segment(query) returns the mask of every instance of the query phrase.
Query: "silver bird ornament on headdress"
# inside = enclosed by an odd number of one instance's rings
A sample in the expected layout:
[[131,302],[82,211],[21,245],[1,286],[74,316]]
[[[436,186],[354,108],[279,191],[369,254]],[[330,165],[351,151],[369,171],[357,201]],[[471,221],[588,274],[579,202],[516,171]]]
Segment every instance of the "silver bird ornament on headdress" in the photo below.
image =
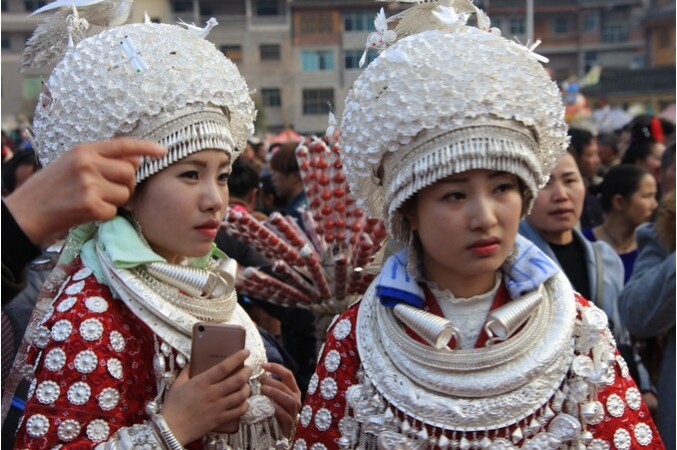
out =
[[55,10],[43,23],[39,25],[27,43],[22,58],[22,72],[28,68],[37,68],[46,66],[60,59],[68,49],[87,37],[95,35],[111,27],[122,25],[128,18],[130,14],[133,0],[56,0],[33,12],[32,15]]
[[204,38],[208,35],[211,30],[218,24],[217,20],[212,16],[206,23],[204,27],[197,27],[194,23],[190,24],[183,21],[179,19],[179,25],[183,26],[192,33],[199,37]]

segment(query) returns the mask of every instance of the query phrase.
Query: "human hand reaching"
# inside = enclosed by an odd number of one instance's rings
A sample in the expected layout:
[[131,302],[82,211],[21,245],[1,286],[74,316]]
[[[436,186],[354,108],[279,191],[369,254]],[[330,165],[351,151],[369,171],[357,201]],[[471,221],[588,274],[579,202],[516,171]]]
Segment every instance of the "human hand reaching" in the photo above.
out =
[[135,173],[140,164],[140,156],[147,156],[155,158],[166,155],[166,150],[156,143],[125,138],[117,138],[110,140],[77,145],[44,169],[37,172],[5,199],[5,204],[21,229],[34,244],[41,247],[48,246],[61,237],[73,226],[92,221],[103,221],[111,219],[116,215],[118,207],[125,204],[133,192],[135,185]]

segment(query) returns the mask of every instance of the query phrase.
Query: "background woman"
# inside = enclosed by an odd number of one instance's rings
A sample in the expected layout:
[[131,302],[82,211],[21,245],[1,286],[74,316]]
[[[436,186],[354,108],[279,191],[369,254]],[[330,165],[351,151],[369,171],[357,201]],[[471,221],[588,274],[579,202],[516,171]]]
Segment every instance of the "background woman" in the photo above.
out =
[[[530,49],[500,37],[481,10],[458,2],[459,10],[427,1],[387,20],[382,10],[376,20],[378,31],[369,37],[369,43],[384,50],[357,80],[346,101],[342,122],[343,161],[353,194],[370,215],[384,214],[392,237],[407,246],[390,257],[360,303],[353,306],[332,324],[301,412],[294,449],[403,448],[519,448],[554,449],[569,446],[662,448],[662,443],[623,361],[616,353],[603,313],[576,294],[559,268],[534,245],[517,235],[520,217],[530,209],[537,192],[568,145],[561,95]],[[466,12],[475,11],[480,28],[465,26]]]
[[[47,163],[79,143],[123,135],[154,141],[167,148],[166,157],[143,159],[136,173],[137,186],[130,200],[112,221],[82,225],[70,233],[58,266],[46,284],[49,309],[34,325],[24,371],[34,379],[15,446],[19,448],[172,448],[212,446],[250,448],[284,447],[301,399],[291,372],[278,365],[266,363],[264,348],[252,322],[237,304],[234,288],[235,263],[212,245],[228,204],[227,181],[231,165],[253,129],[254,108],[246,85],[233,64],[209,42],[187,30],[175,26],[146,23],[113,28],[77,43],[57,65],[37,106],[34,124],[36,150]],[[188,377],[192,325],[198,321],[238,324],[247,330],[246,348],[199,375]],[[240,420],[239,429],[231,435],[215,432],[232,420]],[[274,380],[266,370],[280,378]]]
[[597,227],[583,231],[584,236],[592,242],[599,240],[606,242],[619,254],[624,266],[624,283],[629,280],[638,254],[635,233],[637,227],[650,220],[653,213],[657,207],[656,197],[657,187],[656,179],[645,169],[639,166],[623,164],[614,167],[608,172],[600,186],[601,203],[604,214],[604,222]]

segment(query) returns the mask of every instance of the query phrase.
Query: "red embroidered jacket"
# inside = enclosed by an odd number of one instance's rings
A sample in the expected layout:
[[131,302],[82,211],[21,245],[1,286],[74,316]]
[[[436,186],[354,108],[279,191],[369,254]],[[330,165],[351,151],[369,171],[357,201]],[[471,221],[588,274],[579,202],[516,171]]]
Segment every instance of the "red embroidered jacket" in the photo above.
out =
[[[355,334],[356,322],[360,304],[356,304],[344,313],[329,330],[326,343],[321,354],[302,409],[295,437],[294,450],[316,450],[339,449],[338,441],[341,436],[338,424],[347,412],[345,393],[351,385],[358,383],[357,373],[361,365]],[[598,399],[605,407],[605,418],[597,425],[588,427],[600,448],[625,450],[630,449],[643,449],[652,450],[665,449],[663,444],[646,406],[632,378],[628,375],[624,377],[618,364],[614,364],[615,383],[598,392]],[[508,300],[507,290],[502,285],[491,308],[497,308]],[[438,315],[442,314],[434,297],[427,295],[425,309]],[[587,307],[589,302],[577,295],[576,302]],[[484,344],[487,336],[480,335],[477,347]],[[619,446],[614,445],[614,436]]]

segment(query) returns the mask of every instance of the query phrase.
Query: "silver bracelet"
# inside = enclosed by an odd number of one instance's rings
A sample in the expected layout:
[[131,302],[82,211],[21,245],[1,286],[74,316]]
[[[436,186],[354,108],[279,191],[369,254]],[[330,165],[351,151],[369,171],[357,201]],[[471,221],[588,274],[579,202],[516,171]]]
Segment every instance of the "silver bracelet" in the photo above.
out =
[[150,450],[165,450],[165,445],[162,439],[156,430],[156,426],[149,420],[140,424],[136,424],[130,427],[124,427],[118,430],[108,441],[101,443],[95,447],[95,450],[132,450],[140,448],[144,448]]
[[159,414],[151,414],[150,417],[152,421],[158,429],[163,442],[169,450],[185,450],[184,446],[180,443],[171,430],[165,420],[163,416]]

